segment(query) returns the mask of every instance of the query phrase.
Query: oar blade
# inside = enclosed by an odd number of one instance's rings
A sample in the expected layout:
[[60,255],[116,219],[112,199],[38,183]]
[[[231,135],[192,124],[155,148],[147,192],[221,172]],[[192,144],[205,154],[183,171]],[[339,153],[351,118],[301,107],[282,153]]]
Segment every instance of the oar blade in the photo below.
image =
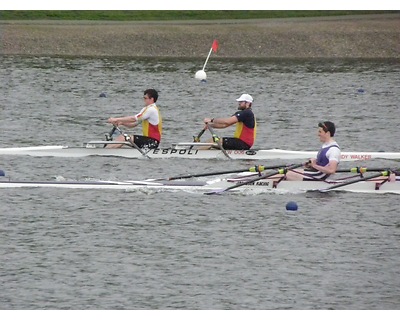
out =
[[221,189],[217,190],[214,190],[203,193],[206,195],[223,195],[221,194],[227,190],[225,189]]
[[[236,183],[235,185],[228,187],[224,189],[218,189],[207,192],[204,194],[211,195],[218,194],[220,195],[225,192],[238,187],[248,184],[266,177],[271,176],[269,175],[262,175],[252,179]],[[272,175],[273,175],[277,173],[273,173]]]

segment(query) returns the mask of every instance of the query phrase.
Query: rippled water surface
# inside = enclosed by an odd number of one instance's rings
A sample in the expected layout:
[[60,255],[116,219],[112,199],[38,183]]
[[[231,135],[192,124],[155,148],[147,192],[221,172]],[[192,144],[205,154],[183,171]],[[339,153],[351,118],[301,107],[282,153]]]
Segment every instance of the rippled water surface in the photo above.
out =
[[[1,189],[0,226],[1,230],[0,303],[2,309],[400,309],[400,235],[399,196],[342,193],[316,194],[228,194],[213,196],[186,192],[37,189]],[[194,74],[205,62],[200,60],[140,60],[1,57],[0,62],[0,146],[73,145],[102,137],[110,128],[105,122],[109,116],[135,113],[141,108],[144,88],[155,87],[160,93],[159,104],[164,120],[163,147],[179,141],[189,141],[202,129],[202,118],[231,115],[237,107],[235,100],[242,92],[249,92],[255,99],[254,108],[259,124],[256,148],[317,149],[316,123],[324,119],[337,123],[337,140],[344,150],[365,151],[400,151],[399,110],[400,65],[398,61],[289,60],[211,60],[208,65],[206,84],[195,80]],[[10,178],[31,180],[74,179],[139,179],[242,168],[261,163],[208,160],[153,160],[91,157],[76,159],[15,156],[0,156],[0,166]],[[399,166],[398,162],[377,159],[368,166]],[[297,201],[299,211],[285,211],[287,201]],[[107,92],[107,98],[99,98],[101,92]],[[233,133],[233,129],[225,129],[225,134]]]

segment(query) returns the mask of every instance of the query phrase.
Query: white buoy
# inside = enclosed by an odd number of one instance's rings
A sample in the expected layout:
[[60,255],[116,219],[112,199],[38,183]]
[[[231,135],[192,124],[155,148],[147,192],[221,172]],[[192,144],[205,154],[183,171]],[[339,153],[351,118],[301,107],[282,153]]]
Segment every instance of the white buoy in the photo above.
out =
[[195,77],[196,79],[200,80],[204,80],[208,77],[207,76],[204,70],[200,70],[196,72]]

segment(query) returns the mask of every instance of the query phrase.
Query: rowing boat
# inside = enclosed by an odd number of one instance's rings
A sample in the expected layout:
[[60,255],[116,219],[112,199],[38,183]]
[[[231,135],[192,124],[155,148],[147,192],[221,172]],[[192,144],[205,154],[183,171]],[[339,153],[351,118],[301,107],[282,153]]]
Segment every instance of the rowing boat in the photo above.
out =
[[[147,190],[179,190],[191,192],[203,192],[215,190],[226,189],[244,181],[243,179],[249,179],[248,176],[236,177],[238,178],[222,179],[218,179],[207,181],[192,180],[178,181],[157,180],[153,179],[133,181],[39,181],[22,181],[0,180],[0,188],[19,188],[23,187],[36,188],[42,187],[51,188],[86,189],[103,189],[126,190],[137,190],[144,192]],[[320,190],[321,191],[343,184],[344,180],[314,181],[289,181],[283,180],[279,182],[269,179],[262,179],[234,189],[237,192],[252,192],[257,193],[264,192],[295,193]],[[381,177],[342,186],[334,190],[341,191],[382,194],[383,193],[389,193],[400,194],[400,176],[396,176],[396,178],[391,180],[384,177]]]
[[[143,150],[144,154],[138,150],[128,146],[116,149],[108,148],[103,148],[104,144],[115,143],[108,141],[91,141],[79,147],[59,146],[61,145],[49,146],[41,146],[0,148],[0,155],[23,155],[43,157],[71,157],[104,156],[144,159],[148,158],[161,159],[173,158],[188,159],[223,159],[246,160],[267,160],[284,159],[288,160],[301,159],[307,159],[316,157],[317,151],[299,151],[280,149],[275,148],[269,149],[231,150],[226,150],[226,153],[219,149],[210,149],[206,150],[198,148],[208,144],[202,143],[181,143],[175,144],[168,148],[160,148]],[[342,151],[341,161],[360,161],[376,159],[400,159],[400,152],[362,152]]]

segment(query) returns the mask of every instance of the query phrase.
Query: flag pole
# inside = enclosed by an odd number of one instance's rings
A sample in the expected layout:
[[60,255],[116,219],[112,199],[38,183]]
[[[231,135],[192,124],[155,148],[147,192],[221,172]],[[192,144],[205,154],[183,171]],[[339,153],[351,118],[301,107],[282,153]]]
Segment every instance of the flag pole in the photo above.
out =
[[206,73],[204,71],[212,51],[216,52],[218,48],[219,44],[217,40],[215,38],[210,49],[210,50],[203,67],[202,70],[198,70],[195,75],[195,78],[200,80],[204,83],[207,77]]
[[219,45],[217,40],[215,39],[212,44],[212,47],[211,47],[208,55],[205,62],[202,70],[204,71],[207,63],[212,52],[212,51],[216,52],[217,50]]
[[205,62],[205,63],[202,70],[204,71],[207,63],[212,52],[213,48],[210,48],[210,50]]

